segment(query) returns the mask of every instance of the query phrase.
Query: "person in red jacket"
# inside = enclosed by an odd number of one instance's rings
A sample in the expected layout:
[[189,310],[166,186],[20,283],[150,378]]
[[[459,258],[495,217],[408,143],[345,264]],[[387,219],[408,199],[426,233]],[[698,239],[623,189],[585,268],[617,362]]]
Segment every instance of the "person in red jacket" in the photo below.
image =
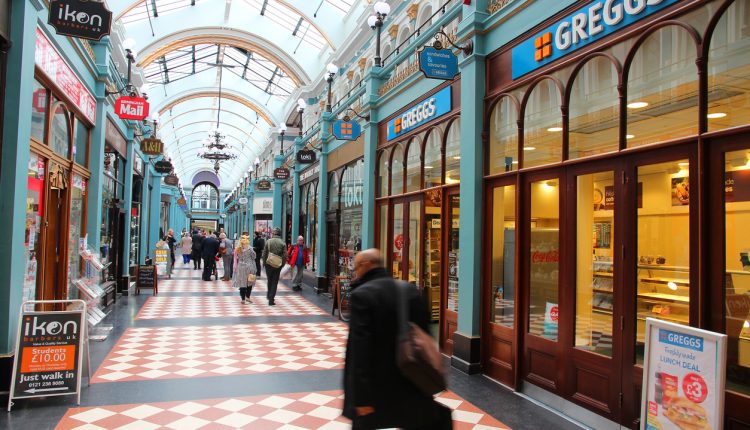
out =
[[309,249],[304,244],[304,238],[300,235],[297,239],[297,243],[288,250],[288,258],[287,260],[291,267],[293,272],[292,275],[292,289],[295,291],[300,291],[302,283],[304,267],[310,262]]

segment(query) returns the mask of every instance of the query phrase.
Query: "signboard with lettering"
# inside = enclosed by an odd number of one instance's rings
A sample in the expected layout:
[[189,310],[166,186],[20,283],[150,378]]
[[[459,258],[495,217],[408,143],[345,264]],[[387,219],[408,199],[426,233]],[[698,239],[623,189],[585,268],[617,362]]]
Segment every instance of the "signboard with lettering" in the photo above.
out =
[[516,79],[545,65],[561,58],[583,47],[603,38],[680,1],[680,0],[599,0],[590,3],[567,16],[521,43],[512,50],[512,78]]
[[298,163],[303,164],[313,164],[316,160],[316,156],[314,150],[301,150],[297,152],[296,159]]
[[80,386],[85,330],[84,320],[86,305],[82,300],[65,301],[47,301],[49,303],[75,303],[68,308],[80,310],[52,311],[34,311],[35,304],[42,304],[46,301],[29,301],[22,304],[18,333],[8,412],[13,405],[13,399],[79,394],[78,401],[80,405]]
[[648,430],[679,430],[689,428],[711,430],[723,429],[727,335],[721,334],[651,318],[646,318],[646,340],[641,407],[641,428]]
[[149,114],[149,104],[145,98],[139,97],[122,96],[115,101],[115,112],[121,119],[132,120],[144,120]]
[[345,208],[363,205],[363,179],[364,165],[363,161],[359,161],[345,168],[341,182],[341,202]]
[[154,168],[156,172],[162,174],[166,174],[170,173],[173,169],[173,168],[172,164],[168,161],[164,160],[160,160],[154,163]]
[[179,183],[179,179],[176,175],[172,174],[165,176],[164,179],[164,183],[167,185],[173,186],[177,186]]
[[238,203],[241,205],[247,205],[248,203],[248,198],[246,197],[241,197],[238,199]]
[[309,181],[319,176],[320,168],[319,164],[315,164],[315,165],[310,167],[303,171],[300,175],[300,183],[304,183],[305,181]]
[[257,189],[260,190],[270,190],[271,188],[271,182],[267,180],[262,180],[257,183]]
[[148,138],[141,141],[140,145],[142,153],[148,155],[161,155],[163,151],[163,143],[160,139],[152,138]]
[[253,201],[253,214],[257,215],[258,214],[273,214],[273,198],[268,197],[260,198],[255,197]]
[[420,69],[426,78],[448,80],[454,79],[458,74],[458,60],[456,55],[449,49],[437,49],[432,46],[427,46],[420,50],[418,56]]
[[274,170],[274,178],[278,180],[286,180],[290,177],[290,173],[289,169],[288,169],[280,167]]
[[99,41],[103,37],[110,34],[112,18],[112,12],[107,9],[104,2],[94,1],[68,0],[51,0],[49,6],[48,23],[56,30],[57,34],[85,39],[95,40]]
[[140,288],[152,288],[154,291],[154,295],[158,294],[157,277],[156,265],[139,265],[137,269],[136,284],[136,295],[140,294]]
[[390,141],[418,127],[436,119],[450,112],[452,108],[451,85],[428,97],[415,104],[398,116],[387,122],[387,140]]
[[355,121],[349,121],[339,120],[333,123],[333,134],[337,139],[342,140],[356,140],[361,134],[361,126]]

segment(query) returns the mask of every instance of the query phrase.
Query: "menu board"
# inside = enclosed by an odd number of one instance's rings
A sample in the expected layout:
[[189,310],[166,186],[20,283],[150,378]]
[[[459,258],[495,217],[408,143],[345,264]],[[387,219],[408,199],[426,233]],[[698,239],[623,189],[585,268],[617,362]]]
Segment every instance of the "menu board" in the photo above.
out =
[[157,290],[156,266],[152,265],[139,265],[138,268],[136,282],[136,294],[139,294],[141,288],[153,288],[156,295]]
[[726,353],[726,335],[667,322],[647,317],[646,324],[646,359],[644,365],[643,379],[641,428],[648,430],[716,430],[723,429],[724,396]]

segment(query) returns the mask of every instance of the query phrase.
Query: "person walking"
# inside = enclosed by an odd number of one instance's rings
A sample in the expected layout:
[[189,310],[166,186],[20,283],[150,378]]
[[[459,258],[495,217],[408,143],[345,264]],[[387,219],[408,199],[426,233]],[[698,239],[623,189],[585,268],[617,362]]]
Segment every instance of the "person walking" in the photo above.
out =
[[256,280],[256,267],[255,265],[256,255],[247,235],[243,235],[240,239],[237,247],[235,251],[237,265],[234,271],[232,281],[234,288],[238,289],[243,304],[252,303],[250,299],[251,292]]
[[304,244],[304,236],[299,236],[295,245],[291,249],[288,256],[288,261],[292,269],[292,290],[300,292],[303,278],[304,267],[310,262],[309,249]]
[[263,249],[262,261],[266,271],[268,292],[267,295],[268,302],[270,306],[275,305],[275,298],[281,269],[286,262],[286,246],[284,242],[281,238],[281,228],[274,228],[272,238],[267,241]]
[[192,237],[192,255],[194,270],[201,270],[202,246],[204,237],[198,229],[194,229]]
[[183,260],[183,265],[189,265],[191,257],[192,249],[192,238],[187,232],[183,232],[180,242],[180,249],[182,254]]
[[265,245],[265,240],[261,235],[260,231],[256,231],[254,235],[253,246],[254,250],[256,254],[256,276],[261,277],[261,266],[260,262],[261,258]]
[[[202,279],[205,281],[210,281],[213,273],[215,275],[216,257],[219,252],[220,242],[214,235],[210,235],[203,240],[202,247],[202,255],[204,267],[203,268]],[[215,279],[219,279],[217,275]]]
[[234,258],[234,245],[232,241],[228,239],[225,233],[221,233],[219,237],[220,241],[220,253],[223,261],[224,271],[222,278],[223,281],[231,281],[232,279]]
[[167,243],[169,250],[169,260],[167,266],[167,274],[171,276],[175,262],[175,245],[177,242],[176,238],[174,237],[174,233],[173,229],[169,228],[166,235],[163,240]]
[[[419,388],[402,374],[396,362],[398,329],[398,308],[401,295],[397,288],[401,288],[385,269],[380,252],[376,249],[369,249],[359,253],[354,260],[354,280],[350,283],[351,291],[350,299],[351,317],[345,358],[344,381],[344,400],[343,415],[353,421],[353,430],[397,427],[407,430],[447,430],[452,428],[451,412],[449,408],[435,401],[432,396],[424,394]],[[404,296],[408,301],[409,320],[424,330],[428,331],[429,313],[416,288],[410,288]]]

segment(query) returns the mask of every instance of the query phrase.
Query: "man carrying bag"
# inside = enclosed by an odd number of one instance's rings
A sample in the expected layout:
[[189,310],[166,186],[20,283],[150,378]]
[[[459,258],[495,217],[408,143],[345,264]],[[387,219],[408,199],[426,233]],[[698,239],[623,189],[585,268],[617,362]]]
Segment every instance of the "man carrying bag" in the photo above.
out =
[[269,307],[275,305],[275,297],[281,270],[286,261],[286,246],[281,238],[281,229],[276,227],[273,231],[273,237],[266,242],[263,250],[262,259],[266,272],[268,291],[267,295]]

